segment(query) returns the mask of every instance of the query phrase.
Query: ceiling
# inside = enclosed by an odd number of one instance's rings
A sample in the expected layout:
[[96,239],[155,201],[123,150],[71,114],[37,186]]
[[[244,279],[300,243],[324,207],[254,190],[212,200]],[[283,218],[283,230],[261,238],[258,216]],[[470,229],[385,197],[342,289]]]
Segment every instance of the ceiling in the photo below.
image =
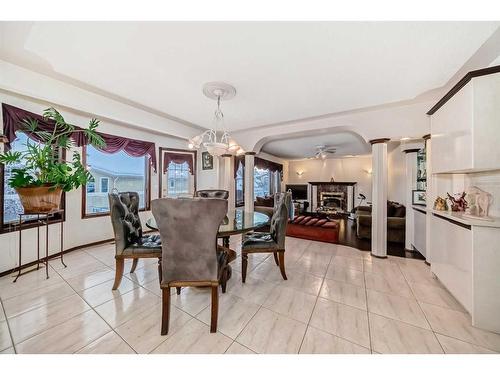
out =
[[202,84],[211,81],[224,81],[236,87],[237,95],[233,100],[222,104],[227,130],[238,130],[411,99],[427,91],[444,85],[498,27],[497,22],[212,22],[2,22],[0,26],[1,39],[0,58],[11,62],[138,106],[203,127],[210,127],[215,103],[202,95]]
[[335,154],[328,154],[326,158],[336,158],[349,155],[356,155],[365,154],[370,152],[370,148],[366,142],[359,136],[350,132],[337,132],[339,133],[317,134],[313,135],[279,139],[268,142],[263,146],[262,151],[285,159],[294,160],[315,157],[317,150],[317,146],[325,146],[329,148],[336,148]]

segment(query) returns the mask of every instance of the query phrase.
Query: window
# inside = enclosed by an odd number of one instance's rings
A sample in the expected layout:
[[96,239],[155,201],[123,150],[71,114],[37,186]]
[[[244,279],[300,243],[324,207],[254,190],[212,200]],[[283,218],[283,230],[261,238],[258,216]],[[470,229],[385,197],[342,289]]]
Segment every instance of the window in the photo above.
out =
[[108,193],[109,191],[109,177],[101,177],[100,180],[100,192],[103,193]]
[[254,169],[254,199],[257,197],[262,197],[271,195],[271,172],[267,169],[260,169],[256,167]]
[[150,169],[148,156],[134,157],[128,155],[123,151],[111,154],[102,152],[90,145],[83,147],[84,157],[84,162],[94,178],[94,182],[90,182],[83,191],[83,217],[93,216],[109,213],[109,208],[108,193],[116,189],[118,192],[129,191],[137,192],[139,195],[139,209],[147,209],[149,205],[149,187]]
[[235,183],[236,195],[235,193],[236,199],[236,206],[240,206],[244,205],[244,168],[241,162],[239,165],[236,174]]
[[187,195],[191,193],[190,184],[191,186],[190,178],[191,176],[188,164],[186,162],[180,163],[170,162],[168,168],[168,190],[167,192],[169,197],[176,197],[182,195]]
[[[12,225],[17,223],[19,219],[19,214],[24,212],[18,195],[14,189],[9,186],[8,181],[12,174],[12,169],[23,167],[22,163],[17,165],[1,166],[1,170],[3,171],[2,181],[3,187],[3,201],[1,205],[2,209],[2,223],[1,227]],[[36,141],[29,139],[27,135],[21,132],[16,133],[17,138],[11,143],[11,151],[25,151],[27,142],[36,143]],[[22,218],[25,220],[35,219],[35,215],[31,216],[26,216]],[[64,192],[61,203],[61,207],[64,208],[65,199]],[[56,215],[52,220],[56,221],[61,220],[61,216]]]

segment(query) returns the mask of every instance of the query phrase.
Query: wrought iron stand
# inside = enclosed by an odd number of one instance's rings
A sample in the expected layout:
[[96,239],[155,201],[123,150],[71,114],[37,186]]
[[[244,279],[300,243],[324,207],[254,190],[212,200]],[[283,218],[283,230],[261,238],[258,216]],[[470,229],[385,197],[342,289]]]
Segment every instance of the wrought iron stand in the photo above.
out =
[[[64,209],[56,210],[48,212],[33,213],[25,214],[19,214],[18,230],[19,236],[19,244],[18,251],[19,263],[18,272],[13,282],[16,282],[20,276],[35,270],[39,270],[41,263],[45,265],[46,271],[46,278],[49,278],[48,268],[49,252],[49,219],[55,215],[58,214],[64,215]],[[23,217],[26,216],[36,216],[37,230],[37,268],[22,273],[22,235]],[[45,260],[40,260],[40,225],[44,225],[46,229],[45,242]],[[63,247],[64,221],[61,217],[60,228],[60,251],[59,256],[62,264],[67,267],[63,259]]]

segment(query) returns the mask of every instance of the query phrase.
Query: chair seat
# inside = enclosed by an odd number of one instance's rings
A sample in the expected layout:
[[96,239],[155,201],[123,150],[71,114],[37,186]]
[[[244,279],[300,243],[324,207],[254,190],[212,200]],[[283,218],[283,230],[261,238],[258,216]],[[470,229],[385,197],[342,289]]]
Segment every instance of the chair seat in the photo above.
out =
[[160,235],[145,235],[141,237],[140,242],[132,245],[123,250],[122,255],[154,255],[161,256],[161,251],[162,249],[161,244],[161,240]]
[[262,232],[255,232],[247,234],[243,237],[242,244],[242,251],[248,250],[265,249],[273,250],[274,249],[278,250],[278,245],[273,239],[270,233]]

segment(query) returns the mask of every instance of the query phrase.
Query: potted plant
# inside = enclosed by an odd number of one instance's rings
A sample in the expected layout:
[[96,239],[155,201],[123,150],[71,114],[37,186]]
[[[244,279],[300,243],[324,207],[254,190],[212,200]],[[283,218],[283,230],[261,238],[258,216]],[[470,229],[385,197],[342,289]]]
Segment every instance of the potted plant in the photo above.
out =
[[70,162],[62,159],[62,150],[69,150],[74,144],[71,135],[75,133],[82,132],[90,144],[98,148],[104,147],[105,143],[103,139],[96,131],[100,121],[92,118],[87,128],[79,129],[65,121],[62,115],[55,108],[50,108],[44,111],[43,118],[54,122],[54,129],[50,131],[39,130],[39,125],[37,119],[27,118],[22,121],[23,131],[28,134],[35,134],[42,140],[38,142],[28,140],[25,145],[26,151],[8,151],[0,154],[0,163],[7,165],[16,165],[23,164],[23,167],[13,168],[11,177],[8,181],[10,187],[16,190],[20,198],[25,213],[46,213],[60,208],[62,191],[68,192],[93,180],[92,174],[82,165],[80,154],[75,151]]

